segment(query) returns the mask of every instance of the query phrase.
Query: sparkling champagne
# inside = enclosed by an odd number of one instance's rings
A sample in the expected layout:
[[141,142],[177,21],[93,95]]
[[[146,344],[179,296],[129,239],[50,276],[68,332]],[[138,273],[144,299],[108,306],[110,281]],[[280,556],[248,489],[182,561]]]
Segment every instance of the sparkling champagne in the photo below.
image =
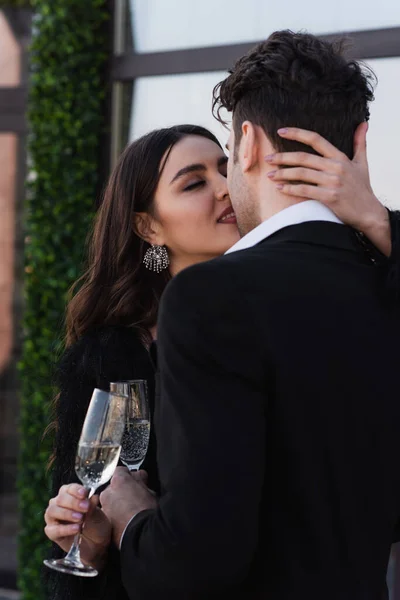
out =
[[[95,388],[92,395],[83,426],[78,446],[75,462],[75,470],[78,477],[88,492],[87,499],[91,498],[98,488],[109,481],[113,474],[120,454],[122,437],[125,426],[127,414],[128,396],[123,393],[108,392]],[[81,559],[80,550],[83,524],[75,536],[66,557],[57,559],[45,559],[44,564],[48,567],[60,572],[82,577],[93,577],[98,575],[98,571],[90,565],[83,564]]]
[[144,460],[148,449],[150,434],[150,424],[149,420],[143,419],[134,419],[136,418],[128,420],[122,439],[121,461],[130,469],[134,470],[138,469]]
[[111,478],[117,465],[121,449],[120,445],[113,443],[106,443],[79,443],[75,466],[76,473],[83,485],[88,488],[97,488],[108,482]]

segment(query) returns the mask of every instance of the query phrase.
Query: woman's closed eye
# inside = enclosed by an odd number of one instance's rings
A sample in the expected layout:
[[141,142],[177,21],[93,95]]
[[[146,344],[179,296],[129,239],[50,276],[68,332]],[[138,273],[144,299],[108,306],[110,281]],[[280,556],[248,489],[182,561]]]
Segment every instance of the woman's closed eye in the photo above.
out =
[[206,181],[202,180],[198,180],[200,181],[193,182],[189,184],[184,187],[183,191],[190,191],[200,187],[204,185]]

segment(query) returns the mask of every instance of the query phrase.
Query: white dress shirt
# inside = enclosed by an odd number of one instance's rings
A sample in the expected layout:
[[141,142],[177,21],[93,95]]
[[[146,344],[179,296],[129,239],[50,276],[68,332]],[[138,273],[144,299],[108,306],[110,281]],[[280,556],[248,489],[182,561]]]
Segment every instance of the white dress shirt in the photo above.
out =
[[240,250],[243,250],[254,246],[279,230],[289,226],[314,221],[319,221],[332,222],[342,224],[342,221],[327,207],[318,201],[312,200],[307,200],[282,210],[263,222],[243,237],[226,252],[226,254]]
[[[319,202],[314,200],[308,200],[291,206],[283,210],[269,218],[247,234],[226,252],[226,254],[251,247],[257,244],[279,230],[291,225],[314,221],[319,221],[332,222],[342,224],[342,223],[331,210]],[[121,548],[125,533],[128,526],[136,516],[136,513],[129,521],[126,526],[121,537],[120,544]]]

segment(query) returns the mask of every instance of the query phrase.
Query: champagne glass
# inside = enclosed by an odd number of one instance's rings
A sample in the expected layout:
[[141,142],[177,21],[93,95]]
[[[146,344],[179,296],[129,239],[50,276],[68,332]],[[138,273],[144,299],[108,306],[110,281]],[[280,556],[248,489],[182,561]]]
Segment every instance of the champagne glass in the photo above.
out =
[[127,415],[125,430],[122,438],[120,460],[130,471],[138,471],[145,458],[148,449],[150,434],[150,419],[148,395],[147,384],[146,380],[129,380],[110,383],[110,391],[128,396]]
[[[121,442],[126,422],[127,396],[120,393],[110,393],[95,389],[92,396],[86,416],[78,445],[75,464],[75,472],[85,488],[89,491],[88,498],[92,497],[98,487],[102,486],[110,480],[118,463],[121,447]],[[80,556],[81,530],[75,537],[72,545],[67,555],[61,559],[45,560],[44,565],[61,572],[83,577],[93,577],[99,574],[97,570],[82,563]]]

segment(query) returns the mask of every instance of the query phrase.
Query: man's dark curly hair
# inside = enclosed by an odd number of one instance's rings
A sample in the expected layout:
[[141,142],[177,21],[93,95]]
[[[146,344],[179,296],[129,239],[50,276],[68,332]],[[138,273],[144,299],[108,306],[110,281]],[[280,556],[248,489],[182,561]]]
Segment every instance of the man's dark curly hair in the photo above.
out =
[[235,148],[240,141],[242,123],[247,120],[261,127],[277,151],[286,151],[300,149],[312,151],[309,147],[283,139],[276,132],[283,127],[298,127],[314,131],[322,135],[349,157],[353,157],[353,136],[357,126],[369,118],[368,104],[374,99],[373,90],[376,79],[372,71],[366,66],[344,57],[345,43],[343,39],[335,42],[324,41],[310,34],[286,30],[275,32],[265,41],[256,46],[237,62],[227,78],[214,87],[213,114],[221,122],[226,124],[221,115],[222,107],[233,113],[233,125],[235,136]]

